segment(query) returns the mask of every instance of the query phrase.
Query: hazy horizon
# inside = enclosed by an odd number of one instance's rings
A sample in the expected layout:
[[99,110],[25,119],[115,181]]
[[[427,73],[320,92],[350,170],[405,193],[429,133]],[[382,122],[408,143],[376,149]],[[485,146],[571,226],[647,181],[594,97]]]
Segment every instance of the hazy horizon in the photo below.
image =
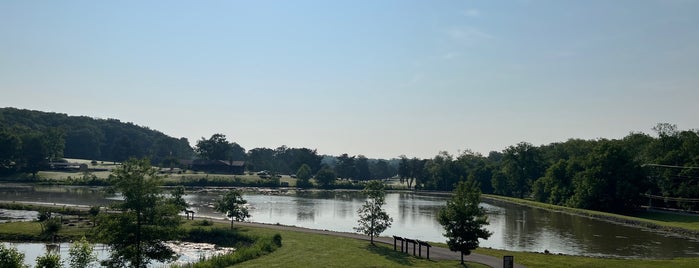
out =
[[102,118],[113,118],[154,129],[174,137],[187,137],[191,144],[219,132],[246,148],[289,146],[317,149],[320,154],[336,155],[345,154],[389,159],[400,156],[431,158],[441,150],[454,154],[467,149],[486,154],[523,141],[538,145],[571,139],[621,138],[632,132],[652,133],[652,127],[661,122],[676,124],[681,129],[699,129],[699,26],[699,1],[535,1],[515,0],[506,2],[446,1],[279,1],[247,2],[126,1],[114,2],[72,1],[68,2],[0,1],[0,106]]

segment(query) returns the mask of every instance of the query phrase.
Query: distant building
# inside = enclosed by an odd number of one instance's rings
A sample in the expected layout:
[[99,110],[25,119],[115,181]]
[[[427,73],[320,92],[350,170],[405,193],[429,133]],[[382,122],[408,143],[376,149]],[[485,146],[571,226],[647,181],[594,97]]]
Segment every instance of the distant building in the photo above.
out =
[[240,175],[244,174],[245,165],[245,161],[237,161],[215,160],[197,159],[192,160],[180,160],[180,164],[187,167],[187,169],[198,171],[202,171],[207,173],[228,174],[233,174]]

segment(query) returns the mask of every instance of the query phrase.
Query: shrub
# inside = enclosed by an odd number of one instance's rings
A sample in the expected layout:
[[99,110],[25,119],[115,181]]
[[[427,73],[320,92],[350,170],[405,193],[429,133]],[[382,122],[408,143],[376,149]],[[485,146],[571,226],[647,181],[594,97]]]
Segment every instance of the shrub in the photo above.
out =
[[36,260],[37,264],[36,263],[36,268],[60,268],[61,266],[60,255],[47,252],[45,255],[39,256],[38,256]]
[[2,267],[13,268],[24,268],[26,267],[23,263],[25,255],[17,250],[16,248],[8,248],[4,245],[0,243],[0,264],[2,264]]

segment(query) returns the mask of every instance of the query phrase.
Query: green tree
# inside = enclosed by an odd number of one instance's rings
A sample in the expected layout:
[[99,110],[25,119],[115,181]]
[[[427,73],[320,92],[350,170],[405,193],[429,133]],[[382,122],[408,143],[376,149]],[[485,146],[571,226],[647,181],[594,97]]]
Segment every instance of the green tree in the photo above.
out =
[[103,213],[98,228],[99,238],[111,247],[111,258],[103,264],[112,267],[146,267],[151,260],[166,261],[173,259],[174,252],[165,245],[164,241],[178,239],[178,230],[181,220],[178,209],[171,198],[167,198],[161,193],[162,177],[158,176],[158,170],[150,166],[148,160],[129,159],[116,169],[110,177],[111,192],[120,192],[125,201],[113,203],[112,208],[121,213]]
[[370,166],[370,172],[373,180],[374,179],[381,179],[381,180],[389,178],[395,175],[395,170],[392,170],[391,166],[390,166],[388,161],[381,159],[380,159],[374,163],[373,162]]
[[245,207],[246,201],[238,190],[231,190],[225,194],[222,198],[218,200],[214,207],[217,212],[225,213],[227,217],[231,218],[231,223],[230,228],[233,229],[233,225],[234,221],[244,221],[245,219],[250,217],[247,207]]
[[335,168],[335,173],[337,177],[344,179],[354,179],[356,176],[355,160],[356,156],[350,156],[346,153],[337,157],[338,162]]
[[568,201],[568,205],[573,207],[619,213],[632,211],[641,203],[640,194],[644,192],[646,188],[643,182],[644,174],[639,164],[635,163],[622,146],[616,142],[603,140],[596,147],[586,158],[582,164],[583,171],[576,173],[573,179],[574,193]]
[[531,192],[531,188],[535,180],[543,176],[545,168],[540,154],[538,148],[527,142],[521,142],[514,146],[510,146],[504,151],[503,160],[503,172],[508,181],[507,185],[509,189],[501,189],[501,192],[505,192],[509,195],[521,198],[527,197]]
[[245,149],[236,143],[232,143],[228,141],[225,135],[217,133],[217,134],[212,135],[210,139],[203,138],[197,142],[195,150],[201,158],[212,160],[228,160],[232,161],[236,160],[245,160]]
[[65,135],[64,131],[58,128],[50,128],[44,132],[47,154],[49,161],[55,161],[63,157],[65,146]]
[[47,253],[43,255],[36,258],[36,268],[60,268],[61,264],[60,255],[48,252]]
[[306,187],[310,185],[309,181],[312,176],[310,166],[303,164],[298,170],[296,173],[297,181],[297,187]]
[[184,199],[184,195],[186,195],[184,186],[177,186],[171,193],[172,199],[172,203],[177,207],[178,211],[182,211],[186,210],[189,206]]
[[315,181],[322,187],[327,187],[334,184],[335,181],[337,177],[336,178],[335,172],[328,168],[324,168],[319,171],[318,172],[315,176]]
[[359,180],[367,180],[371,178],[371,175],[369,167],[369,161],[366,157],[362,155],[358,155],[355,159],[355,178]]
[[87,241],[85,237],[83,237],[78,241],[73,242],[69,250],[69,266],[72,268],[84,268],[91,267],[93,263],[97,261],[97,256],[95,251],[94,253],[94,246]]
[[23,264],[25,256],[24,254],[20,252],[15,248],[11,247],[7,248],[4,244],[0,244],[0,267],[5,268],[24,268],[29,267]]
[[370,236],[370,240],[372,245],[374,244],[374,237],[379,235],[384,231],[391,226],[393,220],[383,208],[385,201],[385,191],[384,184],[379,181],[370,181],[365,187],[364,192],[368,198],[362,207],[357,211],[359,215],[358,223],[359,227],[354,227],[355,231],[365,234]]
[[46,144],[45,137],[40,134],[34,133],[32,134],[28,134],[22,137],[21,158],[23,163],[24,171],[32,174],[35,179],[37,172],[48,165],[48,150]]
[[461,264],[463,264],[463,258],[464,254],[469,255],[471,251],[479,246],[479,238],[485,239],[489,238],[492,233],[486,230],[484,226],[488,224],[487,216],[484,209],[479,207],[480,201],[480,188],[474,180],[460,181],[453,193],[451,199],[447,201],[446,207],[442,208],[439,212],[437,218],[438,222],[444,227],[445,231],[444,235],[448,238],[447,243],[450,250],[461,252]]
[[10,132],[6,131],[0,131],[0,175],[9,174],[16,172],[16,168],[21,142],[19,137]]

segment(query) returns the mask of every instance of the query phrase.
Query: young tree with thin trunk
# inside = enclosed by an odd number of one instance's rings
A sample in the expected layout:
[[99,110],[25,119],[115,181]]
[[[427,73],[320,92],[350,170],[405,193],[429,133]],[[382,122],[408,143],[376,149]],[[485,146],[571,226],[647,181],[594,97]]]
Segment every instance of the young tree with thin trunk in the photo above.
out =
[[379,181],[370,181],[365,187],[364,192],[368,198],[363,206],[358,211],[360,217],[358,221],[359,226],[354,228],[357,232],[363,233],[370,236],[370,240],[372,245],[374,244],[374,237],[379,235],[388,228],[390,227],[393,220],[382,207],[385,203],[385,191],[384,184]]
[[84,236],[79,241],[75,241],[70,247],[69,252],[69,263],[71,268],[83,268],[92,267],[92,263],[97,261],[97,255],[92,244],[88,242]]
[[112,209],[119,213],[102,213],[98,228],[99,238],[111,247],[111,258],[102,264],[111,267],[146,267],[151,260],[166,261],[174,259],[174,252],[164,244],[165,241],[178,239],[178,230],[181,220],[178,208],[172,199],[165,196],[161,191],[162,177],[158,176],[158,170],[150,166],[148,159],[129,159],[116,169],[110,177],[111,192],[120,193],[125,200],[112,205]]
[[250,217],[248,210],[244,205],[248,203],[244,198],[243,200],[241,193],[237,190],[232,190],[225,194],[215,205],[214,209],[219,212],[225,213],[227,217],[231,218],[231,223],[230,228],[233,229],[233,225],[234,221],[244,221],[245,219]]
[[486,230],[484,226],[488,224],[488,220],[484,209],[479,206],[481,193],[477,183],[470,178],[467,182],[460,181],[453,193],[451,199],[447,201],[447,205],[438,212],[438,221],[444,228],[446,232],[444,235],[448,238],[447,243],[450,250],[461,252],[461,264],[464,264],[463,255],[468,255],[479,246],[479,238],[485,239],[489,238],[492,233]]

